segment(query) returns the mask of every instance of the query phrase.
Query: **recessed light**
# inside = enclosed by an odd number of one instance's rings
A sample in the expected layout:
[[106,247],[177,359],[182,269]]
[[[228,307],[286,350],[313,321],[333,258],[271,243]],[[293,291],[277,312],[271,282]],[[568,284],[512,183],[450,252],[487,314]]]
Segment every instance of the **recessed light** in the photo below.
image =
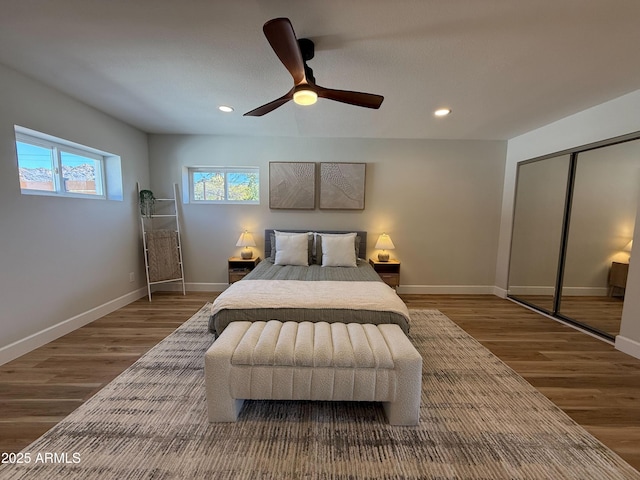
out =
[[233,112],[234,110],[232,107],[224,105],[222,105],[218,107],[220,111],[227,113]]
[[440,109],[439,109],[434,112],[435,116],[442,117],[449,115],[451,113],[451,109],[446,108],[442,108]]

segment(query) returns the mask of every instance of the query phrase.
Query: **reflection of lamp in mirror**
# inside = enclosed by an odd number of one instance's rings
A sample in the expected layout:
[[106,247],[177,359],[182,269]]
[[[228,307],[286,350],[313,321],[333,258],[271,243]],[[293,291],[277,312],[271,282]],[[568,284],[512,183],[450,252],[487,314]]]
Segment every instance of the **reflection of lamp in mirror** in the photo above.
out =
[[379,236],[374,248],[377,249],[382,250],[382,252],[378,253],[378,260],[382,262],[389,261],[389,254],[386,250],[396,249],[389,235],[384,233]]
[[632,249],[633,240],[631,240],[624,248],[623,250],[629,253],[629,260],[630,262]]
[[251,259],[253,256],[253,252],[250,247],[254,247],[257,246],[251,233],[244,231],[240,236],[236,245],[236,246],[241,247],[245,247],[241,252],[241,259]]

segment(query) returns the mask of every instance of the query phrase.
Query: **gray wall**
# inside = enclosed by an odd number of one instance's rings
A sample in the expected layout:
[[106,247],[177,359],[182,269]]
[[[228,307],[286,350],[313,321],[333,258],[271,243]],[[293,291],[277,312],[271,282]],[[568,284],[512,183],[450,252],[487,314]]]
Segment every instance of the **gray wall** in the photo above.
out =
[[[135,193],[135,180],[148,181],[148,155],[146,134],[0,65],[0,317],[2,328],[0,348],[38,333],[144,287],[143,262],[139,246],[139,227],[136,220],[137,204]],[[14,129],[16,124],[121,156],[124,181],[124,202],[22,195],[20,191],[16,159]],[[137,281],[129,283],[129,272],[135,272]]]
[[[258,250],[263,246],[263,228],[357,229],[370,231],[368,255],[375,255],[374,247],[378,234],[388,232],[397,248],[391,254],[402,261],[401,292],[492,293],[494,282],[506,142],[495,141],[400,140],[368,139],[269,138],[167,135],[150,135],[149,144],[151,179],[151,189],[158,195],[170,195],[173,182],[181,184],[182,167],[199,165],[258,165],[261,173],[261,202],[260,206],[226,205],[182,205],[185,272],[190,288],[219,289],[227,282],[226,262],[229,256],[240,254],[235,244],[241,231],[247,229],[255,233]],[[365,210],[361,211],[292,211],[270,210],[268,198],[268,165],[270,161],[343,162],[367,162]]]

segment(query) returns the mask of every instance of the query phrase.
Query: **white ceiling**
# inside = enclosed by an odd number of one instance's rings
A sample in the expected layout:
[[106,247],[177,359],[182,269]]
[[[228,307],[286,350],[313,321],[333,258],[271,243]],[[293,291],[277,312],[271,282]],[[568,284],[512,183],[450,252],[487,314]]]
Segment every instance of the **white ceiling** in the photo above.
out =
[[[236,135],[465,139],[507,139],[640,88],[640,0],[631,0],[205,0],[0,0],[0,62],[147,132]],[[310,61],[318,84],[325,87],[381,94],[385,99],[380,110],[365,109],[321,99],[313,107],[301,107],[290,102],[264,117],[242,117],[243,113],[285,94],[294,83],[261,32],[265,21],[280,16],[290,18],[298,38],[307,37],[316,41],[316,57]],[[434,118],[433,111],[442,106],[453,108],[453,113],[445,119]],[[223,114],[216,108],[223,103],[235,107],[233,114]]]

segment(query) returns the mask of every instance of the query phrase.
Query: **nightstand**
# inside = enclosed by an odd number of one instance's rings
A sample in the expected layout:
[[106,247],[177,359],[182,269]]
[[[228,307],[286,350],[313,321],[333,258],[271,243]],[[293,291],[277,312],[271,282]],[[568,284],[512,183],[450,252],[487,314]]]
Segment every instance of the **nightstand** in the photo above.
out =
[[370,258],[369,262],[384,282],[393,288],[400,286],[400,269],[401,263],[397,260],[390,259],[389,261],[383,262]]
[[243,259],[240,257],[230,257],[228,260],[228,283],[231,284],[242,279],[251,271],[255,268],[260,261],[260,257],[255,257],[251,259]]
[[609,296],[624,296],[627,280],[629,264],[627,263],[612,262],[608,280],[609,286]]

